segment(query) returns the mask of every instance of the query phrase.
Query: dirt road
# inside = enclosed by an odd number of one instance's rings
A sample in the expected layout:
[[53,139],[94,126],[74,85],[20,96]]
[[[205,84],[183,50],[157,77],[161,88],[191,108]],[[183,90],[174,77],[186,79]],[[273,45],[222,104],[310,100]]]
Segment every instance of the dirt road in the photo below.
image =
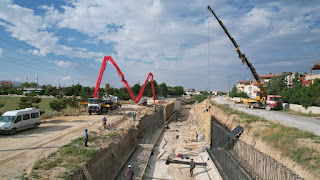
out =
[[226,100],[222,97],[215,97],[213,100],[218,103],[223,104],[229,104],[231,108],[250,114],[259,116],[271,121],[275,121],[290,126],[295,127],[299,129],[308,131],[320,136],[320,119],[315,118],[311,117],[305,117],[293,115],[285,113],[278,111],[267,111],[264,109],[249,109],[251,108],[246,109],[244,104],[236,104],[234,107],[232,102]]
[[[5,135],[0,135],[0,170],[1,168],[0,175],[1,179],[18,179],[26,172],[31,169],[33,164],[38,160],[57,150],[62,146],[69,143],[73,139],[83,136],[84,131],[87,127],[89,131],[97,129],[102,125],[102,119],[105,115],[108,119],[108,123],[113,123],[120,119],[120,109],[110,111],[112,112],[104,115],[96,115],[62,116],[44,120],[38,129],[31,129],[19,132],[15,136]],[[143,107],[135,105],[123,105],[122,110],[123,114],[126,114]]]

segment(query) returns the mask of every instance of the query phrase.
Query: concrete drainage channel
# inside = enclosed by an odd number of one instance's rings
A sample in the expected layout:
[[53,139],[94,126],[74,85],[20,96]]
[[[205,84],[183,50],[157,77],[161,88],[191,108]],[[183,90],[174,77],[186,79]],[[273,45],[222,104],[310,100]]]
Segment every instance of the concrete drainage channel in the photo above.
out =
[[299,180],[303,179],[294,173],[289,169],[281,164],[271,157],[257,150],[248,144],[234,137],[231,133],[231,131],[224,126],[217,120],[211,116],[211,146],[209,150],[207,150],[218,170],[220,174],[223,179],[242,180],[249,179],[247,180],[256,179],[267,179],[290,180]]
[[125,180],[125,173],[129,164],[133,167],[135,174],[135,179],[142,179],[146,170],[151,155],[154,147],[158,141],[164,129],[166,124],[173,120],[177,117],[177,111],[175,111],[165,123],[163,123],[161,128],[153,128],[153,130],[148,129],[148,133],[147,131],[144,136],[140,141],[139,143],[126,162],[122,167],[115,177],[112,179],[119,180]]
[[[153,115],[141,119],[136,127],[129,128],[124,134],[118,135],[115,139],[107,148],[101,149],[99,153],[92,158],[89,162],[84,165],[73,174],[66,179],[76,180],[97,179],[103,179],[107,180],[116,179],[117,175],[122,173],[118,170],[120,170],[124,167],[126,163],[133,155],[135,150],[139,149],[139,147],[143,147],[144,151],[142,152],[148,152],[147,150],[149,149],[148,145],[144,146],[139,144],[145,139],[142,137],[152,136],[153,132],[159,131],[163,125],[165,121],[164,112],[164,108],[159,108]],[[146,139],[145,142],[147,144],[153,140]],[[121,177],[123,177],[118,179],[124,178],[124,173]]]

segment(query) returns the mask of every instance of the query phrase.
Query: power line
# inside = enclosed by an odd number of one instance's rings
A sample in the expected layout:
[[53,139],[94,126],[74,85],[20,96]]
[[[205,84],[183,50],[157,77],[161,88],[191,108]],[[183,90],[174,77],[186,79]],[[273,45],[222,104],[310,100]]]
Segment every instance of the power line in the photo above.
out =
[[[17,35],[30,41],[34,43],[34,44],[44,48],[45,49],[46,49],[52,52],[56,52],[52,50],[39,44],[38,44],[34,41],[20,34],[5,27],[3,27],[12,33],[16,34]],[[26,45],[32,48],[35,48],[29,44],[25,43]],[[7,35],[5,35],[3,36],[8,36],[6,37],[13,38]],[[23,42],[17,41],[21,43]],[[87,70],[88,69],[84,70],[87,71]]]
[[[58,66],[58,65],[51,61],[46,61],[52,63],[53,63],[53,65],[59,68],[66,70],[68,72],[72,72],[76,74],[78,74],[82,76],[86,76],[90,75],[93,79],[97,78],[96,75],[84,73],[83,74],[77,71],[72,71],[71,69],[67,69],[63,67]],[[46,63],[45,61],[36,59],[33,57],[17,52],[4,47],[2,48],[5,49],[14,53],[29,57],[33,59],[42,63]],[[25,48],[19,45],[15,44],[11,42],[0,38],[0,40],[2,40],[15,46],[25,49]],[[106,78],[105,79],[106,80],[108,80],[112,81],[112,79]],[[47,68],[49,67],[45,67],[43,68]],[[37,58],[39,57],[37,56],[36,56]],[[17,42],[19,42],[18,40]],[[54,69],[53,71],[55,71]],[[65,73],[64,71],[63,73]],[[68,75],[70,75],[69,73]]]

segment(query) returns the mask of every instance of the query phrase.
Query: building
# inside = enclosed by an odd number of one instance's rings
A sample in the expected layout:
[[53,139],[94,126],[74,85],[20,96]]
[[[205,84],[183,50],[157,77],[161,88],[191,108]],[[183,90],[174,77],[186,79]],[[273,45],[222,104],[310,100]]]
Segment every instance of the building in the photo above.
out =
[[312,73],[312,71],[316,70],[320,70],[320,63],[315,63],[310,69],[311,73],[310,74],[306,74],[305,76],[305,80],[310,81],[312,84],[315,79],[320,79],[320,75],[319,73],[317,74]]
[[193,96],[196,95],[201,94],[201,91],[198,91],[194,89],[189,89],[184,92],[189,96]]
[[0,86],[8,86],[12,88],[14,85],[15,84],[11,81],[0,81]]
[[33,92],[38,93],[42,91],[43,91],[43,89],[39,87],[34,87],[36,88],[32,87],[27,87],[23,88],[23,94],[28,93],[29,93]]

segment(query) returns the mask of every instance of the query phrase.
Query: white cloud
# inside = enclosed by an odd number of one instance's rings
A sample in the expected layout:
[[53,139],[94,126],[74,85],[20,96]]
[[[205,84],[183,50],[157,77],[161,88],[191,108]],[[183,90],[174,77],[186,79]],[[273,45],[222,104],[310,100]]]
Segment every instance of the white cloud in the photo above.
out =
[[54,63],[60,66],[65,67],[73,66],[74,64],[69,61],[54,61]]
[[63,81],[65,81],[71,79],[71,76],[66,76],[60,79]]
[[0,48],[0,56],[4,55],[3,54],[3,50],[4,49]]
[[[209,25],[212,79],[229,75],[240,78],[236,80],[247,79],[247,74],[242,73],[241,68],[245,69],[245,65],[242,65],[232,44],[210,12],[206,8],[208,1],[201,0],[173,1],[148,0],[124,1],[77,0],[63,6],[58,11],[57,6],[40,6],[45,12],[43,16],[35,15],[33,10],[9,3],[0,3],[0,18],[9,23],[0,23],[3,26],[28,38],[28,40],[13,33],[12,36],[20,40],[25,41],[35,47],[34,54],[43,56],[52,53],[59,55],[64,55],[71,58],[86,58],[92,60],[86,67],[98,64],[99,68],[104,55],[112,55],[115,60],[128,79],[132,81],[145,79],[148,72],[152,71],[159,82],[181,83],[187,88],[198,85],[202,89],[206,88],[208,72],[208,21]],[[216,12],[237,42],[242,50],[261,74],[272,72],[277,73],[282,72],[286,65],[291,68],[285,71],[296,71],[301,63],[293,63],[292,59],[299,57],[301,61],[311,63],[315,61],[314,56],[307,56],[318,51],[320,46],[320,35],[318,19],[320,19],[320,9],[318,1],[308,1],[302,4],[295,1],[285,4],[280,1],[271,2],[258,2],[254,0],[245,1],[248,7],[238,6],[238,2],[228,2],[222,0],[215,2],[213,7]],[[87,35],[88,39],[80,39],[84,43],[78,47],[59,44],[59,40],[65,37],[54,34],[56,30],[66,29]],[[226,82],[225,78],[217,78],[213,84],[217,87],[221,86],[225,87]],[[105,54],[105,48],[110,48],[109,43],[113,44],[112,50],[113,54]],[[95,47],[99,48],[103,53],[89,51]],[[66,39],[71,42],[73,38]],[[305,58],[299,56],[303,53]]]

